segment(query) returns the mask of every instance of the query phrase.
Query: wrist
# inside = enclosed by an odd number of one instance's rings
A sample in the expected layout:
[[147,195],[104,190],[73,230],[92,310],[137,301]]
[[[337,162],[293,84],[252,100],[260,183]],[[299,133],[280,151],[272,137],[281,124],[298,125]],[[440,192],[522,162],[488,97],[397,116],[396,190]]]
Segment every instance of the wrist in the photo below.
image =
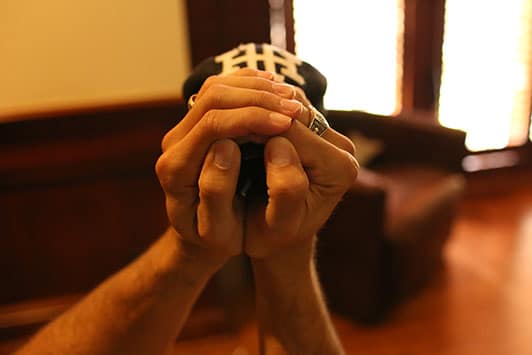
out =
[[315,238],[313,237],[302,243],[285,248],[263,258],[251,258],[254,275],[258,286],[264,282],[269,287],[290,287],[294,286],[294,281],[297,280],[297,284],[311,282],[314,268],[314,252]]
[[181,281],[191,285],[197,283],[202,283],[209,279],[212,275],[222,267],[226,260],[217,255],[214,255],[204,248],[184,241],[176,231],[170,226],[165,233],[163,238],[166,239],[167,249],[171,255],[169,264],[173,275]]
[[274,269],[287,269],[296,271],[304,269],[305,271],[308,265],[310,265],[314,258],[315,243],[316,237],[310,237],[312,238],[307,238],[303,241],[284,247],[269,253],[267,256],[261,257],[251,257],[251,260],[254,265],[261,268]]
[[[257,314],[261,326],[265,332],[276,337],[282,337],[280,330],[286,328],[286,317],[295,318],[301,318],[306,310],[306,305],[315,300],[318,293],[317,279],[315,273],[314,250],[314,243],[303,246],[299,245],[297,249],[288,248],[267,258],[251,258],[254,278]],[[282,342],[286,344],[286,339]]]

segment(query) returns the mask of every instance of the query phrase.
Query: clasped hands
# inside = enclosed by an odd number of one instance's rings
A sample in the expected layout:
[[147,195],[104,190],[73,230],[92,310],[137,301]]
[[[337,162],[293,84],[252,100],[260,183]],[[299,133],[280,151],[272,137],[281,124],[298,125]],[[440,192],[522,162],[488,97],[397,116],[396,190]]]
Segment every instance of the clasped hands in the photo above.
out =
[[[345,192],[351,187],[357,176],[358,165],[354,157],[354,147],[351,141],[330,127],[321,138],[306,128],[311,118],[310,104],[301,89],[276,81],[272,73],[246,68],[224,76],[213,76],[207,79],[198,94],[194,105],[181,122],[165,135],[162,144],[163,153],[156,163],[156,172],[165,193],[168,218],[186,253],[191,253],[216,267],[220,266],[231,257],[244,252],[253,259],[270,260],[285,254],[307,253],[312,250],[316,233],[325,222]],[[265,144],[264,155],[268,199],[245,201],[235,193],[241,163],[238,142],[249,141]]]

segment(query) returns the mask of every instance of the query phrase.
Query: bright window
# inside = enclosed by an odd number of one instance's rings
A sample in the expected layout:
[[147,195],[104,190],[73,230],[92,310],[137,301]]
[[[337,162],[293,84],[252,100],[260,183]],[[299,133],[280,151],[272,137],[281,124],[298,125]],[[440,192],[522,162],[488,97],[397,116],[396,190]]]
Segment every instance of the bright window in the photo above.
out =
[[[437,114],[442,125],[467,131],[466,146],[473,151],[488,150],[520,145],[532,138],[531,108],[532,86],[532,0],[446,0],[441,86]],[[293,0],[295,25],[295,41],[297,54],[318,68],[328,78],[329,84],[324,103],[328,109],[359,110],[387,115],[399,112],[401,102],[402,60],[404,28],[404,0],[362,1],[350,1],[332,0],[327,1]]]
[[449,127],[461,129],[467,132],[466,146],[473,151],[501,148],[524,144],[527,139],[531,107],[532,27],[531,23],[532,0],[502,0],[480,1],[446,0],[446,16],[443,52],[442,82],[439,106],[439,119],[442,124]]
[[401,98],[400,94],[402,67],[403,10],[403,0],[363,1],[330,0],[325,1],[294,0],[295,42],[298,56],[310,63],[323,73],[328,78],[328,88],[324,101],[326,108],[344,110],[358,110],[387,115],[400,111]]

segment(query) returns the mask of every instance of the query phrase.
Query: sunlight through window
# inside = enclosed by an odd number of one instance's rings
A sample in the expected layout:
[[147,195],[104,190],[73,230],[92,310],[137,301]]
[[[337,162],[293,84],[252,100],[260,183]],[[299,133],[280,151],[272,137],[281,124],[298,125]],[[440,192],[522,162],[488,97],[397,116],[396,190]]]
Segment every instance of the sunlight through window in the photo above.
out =
[[297,55],[312,64],[328,78],[328,87],[324,102],[327,109],[358,110],[387,115],[400,111],[400,96],[402,65],[403,9],[403,0],[369,1],[342,1],[338,0],[314,1],[294,0],[295,38]]
[[442,83],[439,107],[439,119],[442,124],[448,127],[461,129],[467,132],[466,144],[468,148],[474,151],[503,148],[509,146],[521,145],[526,142],[530,117],[532,47],[531,22],[532,0],[469,1],[446,0],[446,17],[443,51]]

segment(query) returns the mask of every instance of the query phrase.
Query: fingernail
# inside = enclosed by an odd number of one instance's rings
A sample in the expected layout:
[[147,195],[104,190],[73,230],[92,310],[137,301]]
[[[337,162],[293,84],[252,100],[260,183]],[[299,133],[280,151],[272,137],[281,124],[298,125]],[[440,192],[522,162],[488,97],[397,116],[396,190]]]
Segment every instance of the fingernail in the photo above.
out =
[[228,170],[231,168],[233,160],[233,152],[235,148],[234,145],[227,142],[223,142],[219,141],[214,143],[214,162],[217,167],[222,170]]
[[295,90],[292,85],[281,83],[275,83],[271,85],[274,92],[283,97],[289,98],[291,99],[295,97]]
[[294,114],[302,111],[302,105],[300,102],[296,100],[292,100],[282,99],[280,104],[282,109],[286,112],[290,114]]
[[274,78],[274,74],[272,72],[266,71],[258,71],[257,74],[257,76],[271,80],[275,79]]
[[271,164],[281,167],[289,165],[292,161],[292,154],[290,145],[283,139],[277,139],[274,143],[270,145],[268,159]]
[[291,125],[292,121],[292,118],[288,116],[275,112],[271,112],[269,115],[270,121],[275,125],[283,128],[287,128]]

